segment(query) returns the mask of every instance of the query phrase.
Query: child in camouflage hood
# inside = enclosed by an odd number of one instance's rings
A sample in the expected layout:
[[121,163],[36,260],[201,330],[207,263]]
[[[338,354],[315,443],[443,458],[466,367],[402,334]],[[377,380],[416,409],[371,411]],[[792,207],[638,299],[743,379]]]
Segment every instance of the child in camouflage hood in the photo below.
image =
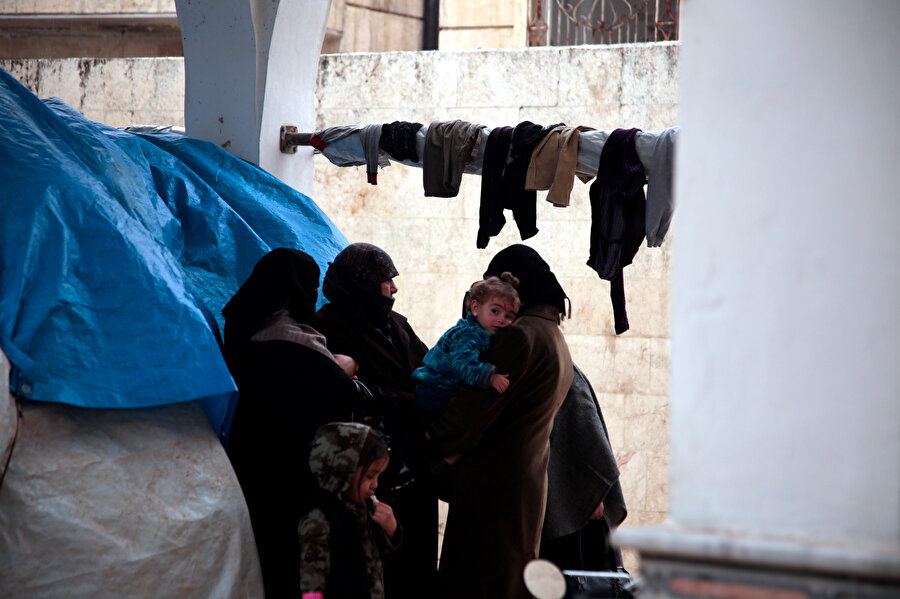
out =
[[401,533],[391,507],[377,500],[374,495],[379,475],[385,470],[389,462],[388,447],[380,433],[366,425],[355,423],[331,423],[320,427],[311,445],[309,465],[319,487],[302,511],[298,531],[301,546],[300,593],[321,592],[326,599],[384,599],[385,590],[381,556],[393,550],[399,545]]

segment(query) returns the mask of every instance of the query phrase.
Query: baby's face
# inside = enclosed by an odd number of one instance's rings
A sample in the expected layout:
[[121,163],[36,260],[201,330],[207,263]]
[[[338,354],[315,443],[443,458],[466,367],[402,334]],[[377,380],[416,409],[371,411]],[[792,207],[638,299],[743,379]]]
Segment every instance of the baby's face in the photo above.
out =
[[502,328],[512,323],[516,317],[516,313],[513,308],[506,299],[498,296],[492,296],[483,304],[473,299],[471,309],[472,313],[481,327],[493,334]]

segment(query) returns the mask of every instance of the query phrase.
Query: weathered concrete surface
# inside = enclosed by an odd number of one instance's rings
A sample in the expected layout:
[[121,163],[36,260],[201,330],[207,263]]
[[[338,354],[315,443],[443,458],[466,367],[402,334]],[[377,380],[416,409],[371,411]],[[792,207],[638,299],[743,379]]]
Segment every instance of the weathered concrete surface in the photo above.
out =
[[184,64],[182,58],[72,59],[0,60],[0,67],[9,72],[40,98],[58,97],[89,118],[115,127],[143,124],[184,126]]

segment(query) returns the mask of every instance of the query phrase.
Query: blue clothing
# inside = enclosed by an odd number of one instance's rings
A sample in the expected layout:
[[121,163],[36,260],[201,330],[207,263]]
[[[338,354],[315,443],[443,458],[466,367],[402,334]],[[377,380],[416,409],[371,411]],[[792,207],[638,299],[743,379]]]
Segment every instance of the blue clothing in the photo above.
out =
[[[475,387],[486,389],[490,387],[491,378],[496,372],[496,367],[492,364],[480,361],[481,353],[488,348],[492,334],[481,327],[474,316],[470,312],[465,319],[461,319],[451,328],[443,334],[434,347],[429,350],[424,359],[424,365],[414,371],[412,377],[418,384],[416,391],[416,403],[420,410],[427,415],[435,413],[447,405],[462,382]],[[436,402],[440,405],[430,405]]]

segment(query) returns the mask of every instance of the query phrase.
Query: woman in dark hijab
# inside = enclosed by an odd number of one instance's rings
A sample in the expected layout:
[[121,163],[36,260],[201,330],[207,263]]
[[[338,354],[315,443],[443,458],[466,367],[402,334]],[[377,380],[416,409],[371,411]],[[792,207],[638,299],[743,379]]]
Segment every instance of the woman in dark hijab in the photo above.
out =
[[462,388],[430,433],[440,455],[462,454],[453,467],[450,508],[442,549],[438,596],[442,598],[468,597],[530,599],[522,578],[523,567],[538,553],[546,497],[549,438],[554,418],[573,381],[573,362],[558,324],[565,312],[567,296],[549,267],[536,251],[526,245],[514,245],[499,252],[489,264],[485,277],[510,272],[520,280],[518,290],[523,305],[515,322],[496,333],[483,360],[496,364],[498,371],[509,373],[510,386],[503,394],[473,387]]
[[311,326],[314,318],[320,269],[312,258],[299,250],[280,248],[268,253],[258,262],[250,276],[223,309],[225,320],[224,352],[227,364],[240,392],[229,440],[228,453],[246,499],[256,542],[267,597],[300,597],[299,575],[300,555],[297,529],[301,502],[306,491],[315,486],[308,464],[309,445],[318,427],[329,422],[350,420],[353,403],[357,397],[356,386],[327,348],[324,337]]
[[395,514],[404,529],[404,540],[401,548],[384,559],[386,586],[393,599],[428,599],[433,596],[435,586],[438,538],[438,508],[437,495],[430,478],[428,463],[429,448],[424,429],[414,407],[412,371],[421,366],[428,347],[417,337],[405,317],[392,310],[397,288],[392,279],[399,274],[390,256],[382,249],[367,243],[354,243],[340,252],[329,266],[323,284],[323,293],[330,302],[317,312],[316,326],[326,337],[331,351],[351,356],[358,364],[358,378],[373,391],[385,429],[391,440],[391,466],[381,478],[378,495],[392,505]]

